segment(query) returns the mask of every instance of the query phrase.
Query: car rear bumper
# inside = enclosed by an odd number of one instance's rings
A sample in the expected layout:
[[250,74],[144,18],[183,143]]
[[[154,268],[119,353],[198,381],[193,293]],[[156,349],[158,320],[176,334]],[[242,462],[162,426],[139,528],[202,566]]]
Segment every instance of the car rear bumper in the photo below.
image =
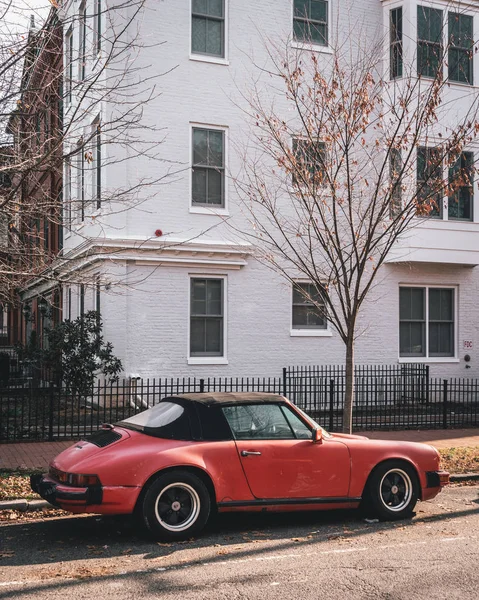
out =
[[63,485],[46,475],[32,475],[30,479],[31,488],[43,498],[55,506],[74,513],[91,512],[107,514],[127,514],[133,512],[140,491],[139,487],[113,486],[91,486],[83,488],[77,488]]

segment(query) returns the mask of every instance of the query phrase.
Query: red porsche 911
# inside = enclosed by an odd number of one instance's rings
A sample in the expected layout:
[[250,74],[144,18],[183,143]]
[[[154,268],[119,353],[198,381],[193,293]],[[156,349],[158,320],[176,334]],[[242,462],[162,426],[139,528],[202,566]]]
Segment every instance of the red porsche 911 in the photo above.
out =
[[114,425],[104,425],[102,430],[71,446],[52,461],[48,474],[32,476],[32,489],[54,505],[75,513],[127,514],[136,512],[150,531],[161,540],[178,540],[190,537],[202,531],[212,511],[286,511],[365,507],[369,514],[382,519],[400,519],[411,515],[417,501],[434,498],[449,480],[449,474],[439,469],[439,454],[433,447],[418,443],[371,440],[363,436],[329,433],[282,396],[265,393],[192,393],[165,398],[153,407]]

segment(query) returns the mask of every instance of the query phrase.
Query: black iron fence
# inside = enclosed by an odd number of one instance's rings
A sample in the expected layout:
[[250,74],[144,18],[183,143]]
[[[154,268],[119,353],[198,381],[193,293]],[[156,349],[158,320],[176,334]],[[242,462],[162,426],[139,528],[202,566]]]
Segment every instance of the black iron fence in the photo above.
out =
[[[75,398],[53,385],[37,386],[31,381],[18,386],[0,389],[0,442],[81,438],[96,430],[105,422],[114,423],[152,406],[165,396],[190,392],[225,391],[230,392],[257,391],[284,394],[321,424],[332,431],[342,431],[342,413],[344,406],[345,378],[344,367],[301,367],[284,369],[282,378],[193,378],[125,380],[108,385],[98,383],[88,398]],[[428,367],[421,365],[394,365],[390,366],[358,366],[355,371],[355,402],[353,416],[353,427],[356,431],[386,429],[432,429],[479,426],[479,379],[436,379],[430,377]]]

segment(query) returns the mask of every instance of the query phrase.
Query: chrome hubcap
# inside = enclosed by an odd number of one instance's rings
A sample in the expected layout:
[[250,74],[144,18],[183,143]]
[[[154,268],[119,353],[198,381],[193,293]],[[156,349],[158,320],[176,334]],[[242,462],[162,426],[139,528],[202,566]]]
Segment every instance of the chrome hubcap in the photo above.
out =
[[194,524],[199,515],[200,509],[200,500],[198,494],[195,489],[186,483],[179,482],[168,485],[158,494],[154,508],[156,517],[159,523],[166,529],[170,531],[177,532],[185,531]]
[[379,487],[379,493],[382,504],[389,510],[395,512],[399,512],[408,506],[413,493],[413,485],[410,477],[403,469],[391,469],[382,477]]

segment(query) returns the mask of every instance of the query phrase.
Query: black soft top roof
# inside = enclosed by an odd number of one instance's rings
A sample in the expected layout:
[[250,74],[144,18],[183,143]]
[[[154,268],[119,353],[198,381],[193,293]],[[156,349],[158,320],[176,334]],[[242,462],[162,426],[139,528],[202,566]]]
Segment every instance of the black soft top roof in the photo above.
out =
[[284,397],[278,394],[274,394],[267,392],[209,392],[207,393],[191,393],[168,396],[165,400],[170,399],[181,399],[210,406],[213,405],[249,404],[276,403],[285,401]]

